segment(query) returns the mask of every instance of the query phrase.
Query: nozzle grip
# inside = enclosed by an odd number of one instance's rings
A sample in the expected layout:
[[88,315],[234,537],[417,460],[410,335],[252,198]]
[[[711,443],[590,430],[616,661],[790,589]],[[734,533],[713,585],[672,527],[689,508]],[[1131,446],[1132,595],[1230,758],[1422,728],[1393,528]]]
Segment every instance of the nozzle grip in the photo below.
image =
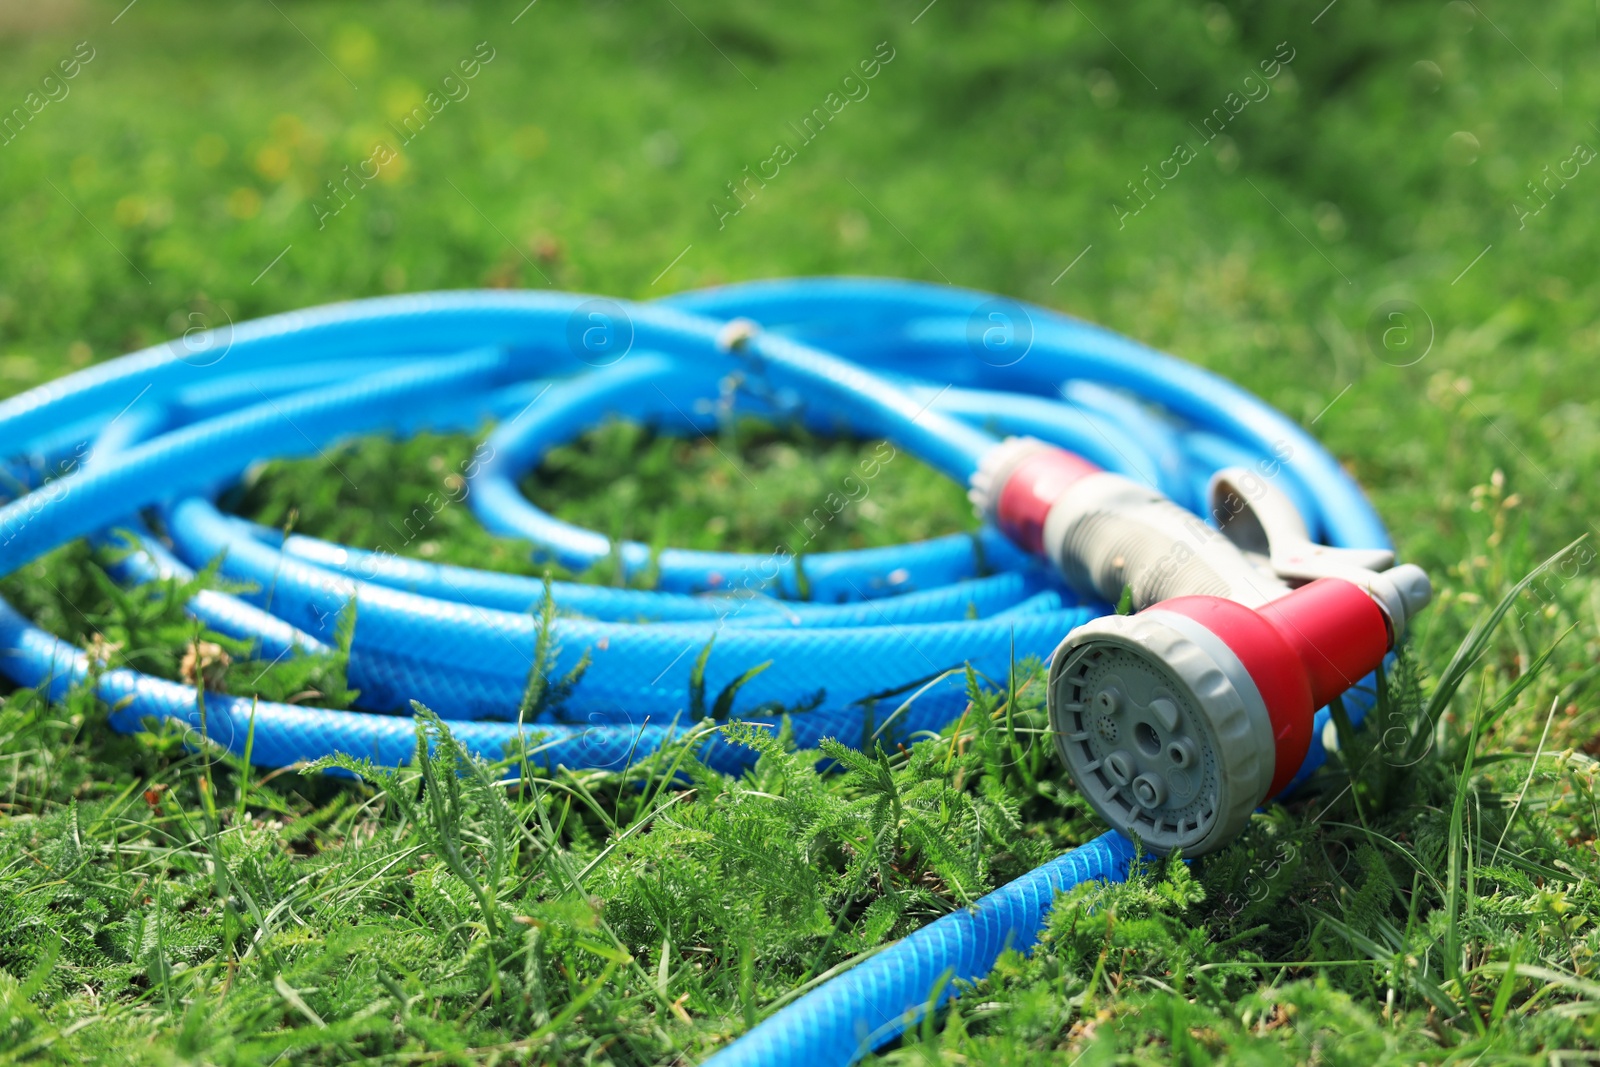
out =
[[1108,472],[1099,472],[1078,480],[1052,504],[1043,529],[1043,549],[1075,589],[1116,604],[1125,588],[1131,588],[1135,611],[1177,596],[1200,595],[1221,597],[1255,608],[1286,594],[1289,586],[1259,568],[1228,538],[1155,490]]

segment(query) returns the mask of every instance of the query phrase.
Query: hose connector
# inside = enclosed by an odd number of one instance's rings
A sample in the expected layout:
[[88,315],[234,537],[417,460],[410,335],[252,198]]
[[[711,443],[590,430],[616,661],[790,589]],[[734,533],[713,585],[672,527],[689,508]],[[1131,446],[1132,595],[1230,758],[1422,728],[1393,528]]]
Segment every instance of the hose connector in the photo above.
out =
[[980,518],[994,522],[1009,539],[1033,554],[1044,555],[1044,526],[1052,506],[1076,482],[1102,469],[1084,458],[1031,437],[1009,437],[984,454],[971,478],[968,496]]

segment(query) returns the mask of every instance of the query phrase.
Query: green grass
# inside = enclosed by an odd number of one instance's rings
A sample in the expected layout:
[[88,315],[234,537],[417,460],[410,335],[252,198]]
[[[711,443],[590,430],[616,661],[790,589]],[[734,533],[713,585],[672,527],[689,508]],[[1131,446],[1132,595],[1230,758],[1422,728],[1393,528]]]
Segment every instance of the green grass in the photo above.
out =
[[[0,152],[0,391],[10,392],[183,331],[339,299],[431,287],[550,285],[641,298],[720,281],[832,271],[906,276],[1001,291],[1100,321],[1242,382],[1313,431],[1367,487],[1407,557],[1428,567],[1439,589],[1368,732],[1347,737],[1327,770],[1216,857],[1062,899],[1033,958],[1007,958],[983,986],[883,1055],[904,1062],[1568,1062],[1600,1052],[1599,749],[1600,589],[1589,544],[1517,584],[1594,523],[1600,450],[1597,182],[1589,165],[1535,203],[1527,186],[1599,139],[1593,8],[1495,3],[1022,3],[793,7],[661,5],[192,4],[140,2],[0,6],[0,110],[14,106],[85,39],[94,57]],[[358,782],[295,771],[265,774],[169,733],[119,737],[86,692],[54,705],[18,689],[0,700],[0,1062],[696,1062],[818,978],[1098,832],[1041,743],[1041,681],[1026,669],[1015,694],[983,693],[948,737],[822,778],[805,757],[773,747],[745,780],[709,774],[678,749],[616,775],[456,765],[454,751]],[[752,488],[712,448],[609,425],[555,456],[529,494],[567,519],[653,543],[769,550],[864,445],[739,426],[720,446],[763,475]],[[531,571],[521,546],[487,537],[454,507],[405,546],[391,532],[474,447],[466,436],[355,442],[336,457],[362,491],[315,463],[270,463],[229,504],[267,523],[428,558]],[[198,635],[165,589],[122,594],[72,545],[0,582],[40,624],[156,673],[179,678]],[[960,493],[905,456],[813,548],[881,544],[968,527]],[[320,229],[314,202],[480,41],[494,57],[381,175]],[[724,189],[885,40],[894,56],[853,103],[735,217]],[[217,687],[276,699],[347,700],[340,656],[269,668],[201,656]],[[1209,145],[1195,129],[1282,41],[1294,59]],[[1390,351],[1369,341],[1369,323],[1389,300],[1414,301],[1433,327]],[[1127,187],[1183,141],[1198,152],[1135,216]],[[693,791],[665,788],[677,759]],[[1474,631],[1509,596],[1498,627]]]

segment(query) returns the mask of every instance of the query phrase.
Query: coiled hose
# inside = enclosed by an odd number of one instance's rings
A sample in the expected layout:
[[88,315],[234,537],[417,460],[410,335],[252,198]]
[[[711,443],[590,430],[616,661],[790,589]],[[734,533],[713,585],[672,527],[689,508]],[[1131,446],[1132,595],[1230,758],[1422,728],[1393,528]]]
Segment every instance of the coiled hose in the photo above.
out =
[[[897,547],[813,554],[701,552],[619,544],[541,512],[515,486],[546,452],[611,414],[656,423],[667,433],[707,433],[734,412],[801,421],[813,430],[884,438],[891,443],[813,513],[824,523],[905,450],[964,484],[1001,434],[1027,434],[1069,449],[1198,510],[1208,477],[1222,466],[1254,466],[1296,501],[1314,537],[1339,547],[1389,547],[1383,527],[1356,485],[1300,427],[1232,384],[1110,332],[1046,309],[968,290],[873,279],[811,279],[724,286],[643,305],[549,292],[447,292],[358,301],[263,319],[121,357],[0,402],[0,451],[17,494],[0,509],[0,575],[72,539],[133,530],[136,550],[119,558],[114,576],[131,583],[185,576],[214,560],[243,593],[199,592],[187,609],[210,628],[251,642],[263,658],[329,649],[347,605],[359,611],[347,667],[363,711],[321,710],[208,693],[125,669],[104,670],[0,601],[0,670],[57,698],[91,678],[119,731],[173,718],[265,766],[285,766],[338,751],[398,765],[414,752],[413,698],[445,717],[466,747],[495,760],[524,745],[549,764],[618,769],[697,727],[684,720],[693,665],[709,641],[703,691],[722,692],[758,663],[771,665],[738,686],[734,714],[816,705],[790,721],[800,747],[831,736],[856,745],[938,729],[964,706],[961,665],[1003,679],[1014,657],[1046,656],[1072,627],[1110,608],[1079,601],[1054,575],[991,528]],[[468,472],[463,501],[490,531],[530,540],[545,557],[577,569],[614,556],[630,575],[649,567],[660,577],[651,593],[555,582],[553,642],[540,660],[537,612],[545,583],[286,536],[221,513],[212,501],[262,458],[313,454],[352,434],[470,429],[497,422]],[[1133,854],[1125,841],[1108,834],[928,927],[791,1005],[716,1058],[719,1063],[847,1063],[895,1034],[949,981],[984,975],[1003,946],[1030,946],[1056,891],[1089,878],[1124,878]],[[530,670],[564,677],[586,653],[593,662],[559,712],[517,721]],[[698,750],[710,767],[736,772],[755,755],[707,730]],[[1323,761],[1324,710],[1297,782]]]

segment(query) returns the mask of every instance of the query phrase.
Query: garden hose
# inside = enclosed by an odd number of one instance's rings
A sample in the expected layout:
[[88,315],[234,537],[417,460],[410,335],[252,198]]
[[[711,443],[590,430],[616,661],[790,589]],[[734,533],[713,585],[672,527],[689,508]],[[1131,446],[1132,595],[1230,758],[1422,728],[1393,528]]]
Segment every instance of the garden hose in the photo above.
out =
[[[492,760],[522,752],[551,765],[621,769],[692,733],[707,766],[737,772],[757,757],[703,718],[709,693],[722,716],[786,726],[802,749],[830,736],[860,747],[927,736],[963,711],[969,670],[997,685],[1025,658],[1048,659],[1051,732],[1086,801],[1153,851],[1203,852],[1227,843],[1260,802],[1296,784],[1324,759],[1325,703],[1345,690],[1353,719],[1373,702],[1369,679],[1429,595],[1425,574],[1394,562],[1383,527],[1356,485],[1298,425],[1216,376],[1059,313],[983,293],[893,280],[817,279],[731,285],[642,304],[547,292],[446,292],[357,301],[257,320],[123,356],[0,402],[0,450],[14,491],[0,510],[0,575],[80,536],[118,546],[112,574],[127,583],[186,577],[214,561],[231,591],[203,590],[187,606],[210,629],[247,641],[262,660],[328,650],[348,635],[348,679],[362,710],[323,710],[208,692],[96,661],[0,602],[0,670],[57,698],[87,680],[126,732],[169,718],[261,765],[281,767],[339,752],[397,766],[415,753],[414,700],[438,713],[465,747]],[[801,541],[763,553],[693,551],[619,542],[561,521],[526,499],[516,485],[548,452],[610,416],[648,422],[670,435],[707,436],[739,415],[802,424],[813,432],[885,440],[795,528]],[[318,454],[355,434],[474,430],[495,425],[468,465],[412,514],[419,531],[445,506],[468,506],[489,531],[531,541],[538,557],[578,571],[608,559],[651,591],[495,574],[333,544],[225,515],[214,501],[264,459]],[[1002,948],[1031,945],[1055,892],[1085,879],[1125,877],[1133,846],[1110,833],[900,942],[780,1012],[720,1056],[718,1062],[847,1062],[887,1039],[960,980],[984,975]],[[867,493],[904,452],[971,488],[983,527],[898,547],[807,553],[802,546]],[[559,704],[527,706],[528,692],[555,688]],[[1111,611],[1125,595],[1137,614]]]

